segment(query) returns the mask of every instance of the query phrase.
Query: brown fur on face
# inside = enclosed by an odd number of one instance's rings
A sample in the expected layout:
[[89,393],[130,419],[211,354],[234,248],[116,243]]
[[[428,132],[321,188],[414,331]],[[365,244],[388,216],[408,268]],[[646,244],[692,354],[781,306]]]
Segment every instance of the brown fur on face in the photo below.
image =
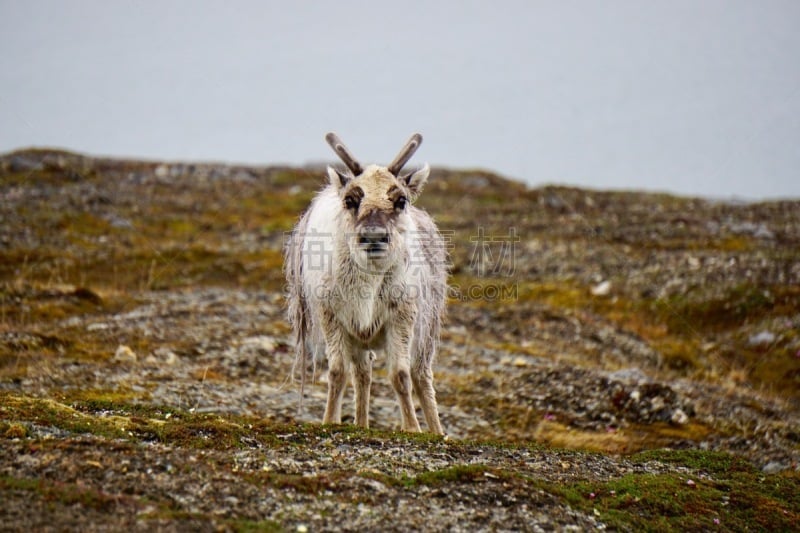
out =
[[375,217],[374,213],[383,213],[385,217],[384,223],[396,217],[397,213],[403,211],[395,208],[397,200],[402,197],[408,198],[410,193],[407,187],[396,177],[382,167],[370,166],[360,175],[352,178],[348,178],[346,183],[342,184],[340,179],[333,182],[339,186],[339,193],[345,203],[348,198],[358,203],[358,207],[355,211],[356,221],[356,227],[362,224],[367,217]]
[[406,229],[406,219],[407,203],[410,192],[403,182],[403,178],[397,178],[383,167],[372,165],[359,175],[354,177],[343,176],[338,173],[331,179],[342,201],[349,229],[346,234],[351,256],[363,267],[367,267],[366,261],[373,265],[392,263],[397,241]]

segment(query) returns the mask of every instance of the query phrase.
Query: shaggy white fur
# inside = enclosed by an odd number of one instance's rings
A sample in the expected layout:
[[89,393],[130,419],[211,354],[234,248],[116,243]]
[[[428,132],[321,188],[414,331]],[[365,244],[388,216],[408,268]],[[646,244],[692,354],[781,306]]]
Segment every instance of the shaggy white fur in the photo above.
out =
[[[368,427],[368,411],[373,358],[385,353],[390,378],[400,406],[403,431],[421,431],[412,400],[412,391],[416,393],[430,432],[442,434],[433,384],[432,366],[438,342],[441,322],[445,310],[447,263],[445,244],[430,215],[410,204],[421,191],[429,175],[428,165],[401,177],[397,163],[386,167],[371,165],[363,169],[335,136],[337,144],[331,143],[350,167],[362,171],[357,175],[328,168],[329,185],[318,194],[295,228],[286,248],[285,267],[289,293],[289,318],[295,333],[297,359],[304,387],[306,366],[312,352],[315,360],[327,357],[329,370],[328,396],[323,423],[340,423],[342,399],[347,378],[351,376],[355,390],[355,420],[358,425]],[[410,157],[408,145],[395,160],[406,160]],[[415,134],[411,154],[422,138]]]

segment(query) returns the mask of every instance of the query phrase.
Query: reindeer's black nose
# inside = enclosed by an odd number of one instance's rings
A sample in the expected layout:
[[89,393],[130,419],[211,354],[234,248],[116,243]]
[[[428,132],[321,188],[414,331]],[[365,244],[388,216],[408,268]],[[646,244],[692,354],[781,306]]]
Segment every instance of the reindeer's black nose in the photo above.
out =
[[389,237],[388,230],[382,226],[366,226],[359,233],[359,246],[369,254],[379,254],[385,252],[389,242]]

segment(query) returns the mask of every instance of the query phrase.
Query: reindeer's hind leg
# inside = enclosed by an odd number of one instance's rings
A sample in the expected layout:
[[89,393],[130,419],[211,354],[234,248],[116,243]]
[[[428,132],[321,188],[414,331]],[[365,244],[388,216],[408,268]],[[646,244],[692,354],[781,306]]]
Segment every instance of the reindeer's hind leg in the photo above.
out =
[[432,370],[422,365],[414,365],[411,371],[411,375],[415,390],[425,417],[427,423],[428,429],[431,433],[442,435],[443,433],[438,413],[438,410],[433,382]]

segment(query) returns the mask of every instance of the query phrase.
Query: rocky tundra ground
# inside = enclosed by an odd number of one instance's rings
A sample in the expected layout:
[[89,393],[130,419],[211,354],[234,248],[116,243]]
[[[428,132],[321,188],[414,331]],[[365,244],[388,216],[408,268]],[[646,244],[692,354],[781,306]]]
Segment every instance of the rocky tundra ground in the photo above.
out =
[[147,162],[101,159],[50,150],[27,150],[0,157],[0,530],[243,530],[248,531],[385,530],[545,530],[558,529],[687,530],[792,530],[800,520],[800,201],[749,203],[555,187],[530,188],[485,171],[435,169],[418,203],[435,217],[448,242],[451,265],[448,316],[434,373],[445,438],[399,433],[399,412],[380,357],[376,362],[369,431],[352,427],[352,390],[345,398],[346,424],[321,426],[327,380],[322,363],[300,401],[285,310],[282,249],[287,233],[323,183],[322,169]]

